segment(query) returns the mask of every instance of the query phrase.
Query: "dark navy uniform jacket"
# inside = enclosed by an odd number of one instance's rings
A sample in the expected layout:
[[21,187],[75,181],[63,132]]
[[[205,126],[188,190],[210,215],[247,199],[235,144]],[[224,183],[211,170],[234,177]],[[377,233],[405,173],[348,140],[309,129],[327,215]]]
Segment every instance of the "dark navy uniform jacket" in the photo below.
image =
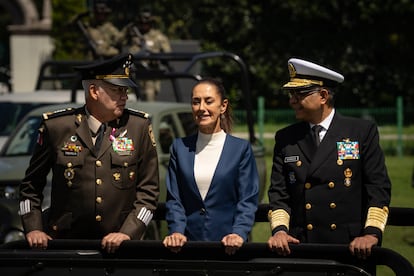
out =
[[[25,177],[21,185],[20,211],[25,231],[42,230],[48,233],[54,238],[77,238],[100,239],[110,232],[122,232],[134,239],[140,239],[156,208],[159,190],[158,160],[150,122],[145,113],[125,109],[123,116],[108,124],[99,152],[95,152],[84,107],[45,115],[39,131],[39,137]],[[44,230],[41,211],[42,191],[46,183],[47,175],[51,169],[53,173],[50,213]]]
[[[377,234],[381,241],[381,231],[375,227],[364,227],[369,207],[388,208],[390,201],[390,195],[391,185],[384,162],[384,156],[379,144],[379,137],[377,126],[371,121],[341,116],[336,112],[330,126],[319,147],[315,150],[308,123],[302,122],[286,127],[276,133],[271,181],[268,193],[271,210],[285,210],[290,216],[289,233],[304,242],[319,243],[349,243],[355,237],[367,233]],[[273,229],[273,234],[280,229],[287,230],[285,226],[278,226]]]

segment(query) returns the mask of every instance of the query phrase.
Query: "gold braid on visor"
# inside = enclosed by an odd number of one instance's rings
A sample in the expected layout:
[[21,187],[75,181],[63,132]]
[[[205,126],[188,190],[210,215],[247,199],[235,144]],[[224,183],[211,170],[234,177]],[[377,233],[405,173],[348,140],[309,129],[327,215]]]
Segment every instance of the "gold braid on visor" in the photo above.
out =
[[127,75],[97,75],[96,78],[97,79],[103,80],[106,79],[124,78],[129,78],[129,76]]
[[306,79],[295,78],[291,78],[289,82],[284,85],[283,88],[292,88],[308,86],[315,85],[323,86],[323,81]]

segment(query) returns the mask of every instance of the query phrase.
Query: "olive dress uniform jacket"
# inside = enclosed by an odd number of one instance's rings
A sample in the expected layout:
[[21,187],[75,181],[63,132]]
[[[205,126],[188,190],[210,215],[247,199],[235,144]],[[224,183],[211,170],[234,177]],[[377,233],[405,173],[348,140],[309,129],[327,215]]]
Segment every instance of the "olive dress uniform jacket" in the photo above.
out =
[[[120,118],[108,123],[99,152],[95,151],[84,107],[76,109],[67,110],[44,115],[44,119],[40,127],[38,140],[25,177],[21,185],[21,194],[20,211],[25,231],[43,230],[54,238],[99,239],[112,232],[122,232],[134,239],[140,239],[156,208],[159,191],[158,163],[155,143],[150,122],[145,113],[126,109]],[[45,230],[42,226],[42,194],[50,168],[53,173],[50,210]]]
[[[305,122],[295,124],[276,132],[271,183],[268,194],[271,210],[282,209],[290,215],[289,233],[303,242],[320,243],[349,243],[354,238],[363,234],[376,234],[381,242],[382,232],[377,227],[364,227],[367,216],[368,208],[373,207],[384,208],[389,206],[391,186],[384,162],[384,156],[379,144],[379,135],[376,125],[371,121],[341,116],[336,111],[330,126],[316,151],[309,124]],[[283,226],[277,226],[272,230],[273,234],[279,230],[288,230]],[[345,146],[348,150],[342,151]]]
[[239,235],[246,241],[254,223],[258,202],[259,179],[253,152],[248,141],[230,135],[226,135],[224,146],[206,196],[203,200],[198,189],[194,176],[194,164],[196,148],[197,134],[183,138],[175,139],[172,146],[167,179],[167,200],[166,204],[167,210],[166,217],[170,234],[176,232],[184,234],[188,240],[197,241],[220,241],[227,234],[235,233]]

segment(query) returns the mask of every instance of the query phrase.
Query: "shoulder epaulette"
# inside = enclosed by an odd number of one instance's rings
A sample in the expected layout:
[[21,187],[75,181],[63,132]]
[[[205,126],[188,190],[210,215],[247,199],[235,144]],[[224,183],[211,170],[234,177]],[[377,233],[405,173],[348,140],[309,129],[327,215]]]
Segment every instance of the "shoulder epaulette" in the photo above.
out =
[[50,112],[43,113],[43,119],[46,120],[53,118],[59,117],[61,116],[73,114],[75,110],[75,108],[65,108],[67,109],[63,109]]
[[143,111],[136,110],[134,109],[129,108],[126,110],[128,110],[130,114],[136,115],[147,119],[149,118],[149,114]]

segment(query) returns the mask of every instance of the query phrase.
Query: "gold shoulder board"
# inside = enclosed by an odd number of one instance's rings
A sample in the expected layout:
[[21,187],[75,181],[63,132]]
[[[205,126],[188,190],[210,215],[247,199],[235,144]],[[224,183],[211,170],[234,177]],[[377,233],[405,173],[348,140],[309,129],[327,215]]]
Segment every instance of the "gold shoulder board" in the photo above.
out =
[[50,112],[43,113],[43,119],[46,120],[67,115],[73,114],[73,113],[75,109],[73,108],[65,108],[67,109],[63,109]]
[[149,118],[149,114],[143,111],[141,111],[137,110],[129,108],[126,110],[128,110],[130,114],[136,115],[141,117],[144,118],[148,119]]

